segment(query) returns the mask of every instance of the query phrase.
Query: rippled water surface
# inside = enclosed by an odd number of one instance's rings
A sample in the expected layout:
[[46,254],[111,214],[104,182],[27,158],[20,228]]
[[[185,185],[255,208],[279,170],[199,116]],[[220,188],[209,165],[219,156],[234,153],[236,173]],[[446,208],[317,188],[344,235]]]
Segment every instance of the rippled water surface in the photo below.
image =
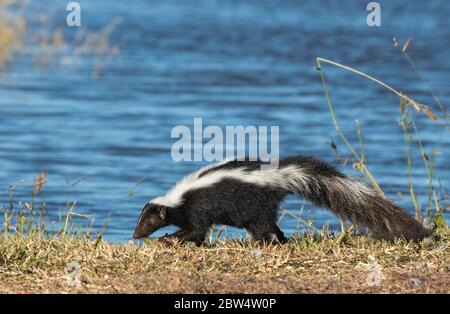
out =
[[[50,217],[56,221],[66,202],[76,200],[76,212],[94,214],[97,230],[107,221],[105,238],[115,241],[129,240],[143,204],[151,198],[162,194],[182,176],[203,164],[198,162],[177,163],[171,160],[172,128],[178,125],[192,126],[194,117],[202,117],[204,125],[255,125],[280,126],[280,154],[308,154],[336,163],[336,156],[328,142],[336,141],[341,157],[350,157],[349,152],[334,130],[314,60],[319,55],[357,68],[379,78],[439,112],[439,108],[423,82],[392,42],[394,36],[401,44],[410,36],[414,37],[407,51],[445,105],[450,101],[449,77],[450,5],[448,1],[382,1],[382,27],[373,29],[366,25],[366,1],[342,1],[319,5],[320,1],[143,1],[79,1],[82,9],[82,27],[78,29],[65,26],[65,8],[60,1],[32,1],[23,13],[28,24],[26,49],[0,71],[0,203],[8,207],[8,185],[19,183],[14,193],[17,200],[30,200],[32,182],[42,169],[48,172],[48,182],[37,199],[45,201]],[[408,189],[407,147],[399,124],[400,114],[398,98],[372,82],[325,64],[324,69],[338,120],[349,139],[358,148],[355,120],[360,121],[369,166],[387,194],[412,210]],[[435,182],[437,191],[449,185],[450,137],[435,123],[417,113],[416,120],[427,153],[436,146],[441,149],[436,161],[440,182]],[[103,29],[111,24],[110,46],[116,48],[103,53],[98,39],[87,53],[80,53],[81,36]],[[422,201],[422,207],[426,205],[427,177],[416,149],[414,147],[414,186]],[[306,204],[301,215],[319,226],[327,222],[335,229],[339,224],[330,213]],[[48,36],[49,31],[61,32],[64,39],[58,48],[38,46],[35,38]],[[287,216],[280,222],[288,234],[305,227],[297,221]],[[289,197],[283,205],[299,214],[300,200]],[[358,175],[349,164],[339,168],[349,174]]]

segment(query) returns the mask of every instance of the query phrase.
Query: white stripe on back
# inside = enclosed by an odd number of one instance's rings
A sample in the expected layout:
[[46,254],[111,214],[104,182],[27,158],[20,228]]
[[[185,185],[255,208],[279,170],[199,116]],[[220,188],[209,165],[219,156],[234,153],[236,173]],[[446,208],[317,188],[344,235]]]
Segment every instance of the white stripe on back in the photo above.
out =
[[203,188],[209,187],[225,179],[232,179],[247,183],[254,184],[261,186],[271,186],[291,190],[308,190],[308,184],[311,180],[316,181],[314,177],[309,176],[305,173],[303,168],[294,165],[290,165],[282,168],[270,169],[247,170],[243,167],[228,169],[219,169],[205,174],[201,177],[199,177],[201,173],[219,166],[230,161],[225,161],[218,164],[214,164],[200,169],[188,175],[178,182],[173,188],[169,190],[165,196],[155,198],[149,202],[162,205],[169,207],[175,207],[181,205],[185,193]]
[[305,168],[298,165],[289,165],[279,168],[266,168],[254,170],[249,170],[244,167],[240,167],[229,169],[218,169],[205,174],[200,177],[202,173],[230,162],[232,160],[227,160],[204,167],[186,176],[182,179],[163,196],[154,199],[149,202],[169,207],[176,207],[182,204],[184,196],[187,192],[209,187],[226,179],[231,179],[260,186],[266,186],[285,189],[284,190],[297,193],[309,193],[311,188],[317,194],[328,193],[328,191],[320,191],[321,187],[319,181],[327,187],[332,186],[339,191],[344,196],[353,200],[354,202],[363,201],[367,195],[376,195],[375,191],[362,181],[352,178],[335,176],[330,178],[318,175],[308,174]]

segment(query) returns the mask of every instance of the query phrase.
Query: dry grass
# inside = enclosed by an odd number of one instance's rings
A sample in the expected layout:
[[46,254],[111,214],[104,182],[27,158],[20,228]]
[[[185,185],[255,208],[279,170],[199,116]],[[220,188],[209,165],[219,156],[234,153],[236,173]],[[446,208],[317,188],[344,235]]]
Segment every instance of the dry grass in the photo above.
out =
[[[0,239],[0,292],[5,293],[202,293],[315,293],[359,292],[450,293],[450,235],[447,231],[440,240],[430,243],[408,243],[401,241],[390,243],[361,236],[353,237],[343,243],[342,238],[328,237],[317,238],[307,235],[286,245],[259,246],[255,244],[244,244],[238,241],[229,241],[203,247],[180,245],[169,247],[150,241],[141,246],[132,243],[124,244],[112,244],[99,240],[68,239],[54,238],[47,239],[37,236],[27,239],[15,236]],[[80,285],[71,285],[68,280],[75,271],[66,269],[71,262],[80,265]]]
[[120,54],[122,46],[126,43],[126,33],[118,40],[113,41],[111,37],[122,21],[122,17],[116,17],[106,26],[98,30],[78,30],[74,39],[64,38],[61,29],[52,27],[48,22],[54,15],[47,12],[36,13],[35,18],[38,22],[27,19],[24,12],[31,2],[27,0],[0,0],[0,70],[13,63],[16,56],[25,51],[30,53],[32,62],[43,70],[52,67],[66,67],[76,64],[78,60],[85,58],[92,63],[91,78],[100,78]]
[[26,31],[26,24],[25,20],[21,17],[16,15],[13,11],[9,10],[10,5],[16,2],[12,0],[0,0],[0,67],[6,63],[12,58],[15,51],[16,50],[22,47],[24,35]]
[[316,237],[309,234],[291,240],[290,244],[261,246],[236,240],[224,241],[210,237],[211,246],[174,245],[169,247],[153,241],[147,241],[140,246],[136,243],[114,244],[106,242],[99,238],[92,240],[90,227],[76,226],[73,216],[84,216],[74,211],[75,203],[68,203],[65,209],[66,218],[61,221],[59,228],[47,228],[44,205],[37,211],[34,197],[39,194],[48,179],[43,171],[35,180],[31,202],[19,202],[19,206],[12,206],[16,201],[13,193],[15,186],[9,187],[10,207],[4,210],[3,230],[0,226],[0,293],[304,293],[394,292],[413,293],[450,293],[450,233],[447,223],[441,215],[436,215],[433,223],[437,236],[435,241],[412,243],[399,240],[395,242],[380,241],[366,236],[352,236],[349,229],[338,237],[328,235],[326,230],[316,230]]

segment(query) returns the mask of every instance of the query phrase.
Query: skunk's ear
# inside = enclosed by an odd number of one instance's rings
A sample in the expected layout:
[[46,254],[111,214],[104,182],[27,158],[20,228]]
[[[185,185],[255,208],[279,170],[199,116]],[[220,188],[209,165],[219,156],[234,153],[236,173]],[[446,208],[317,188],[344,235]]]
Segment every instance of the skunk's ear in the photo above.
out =
[[159,216],[162,219],[160,220],[165,220],[167,212],[167,208],[165,206],[161,206],[158,208]]

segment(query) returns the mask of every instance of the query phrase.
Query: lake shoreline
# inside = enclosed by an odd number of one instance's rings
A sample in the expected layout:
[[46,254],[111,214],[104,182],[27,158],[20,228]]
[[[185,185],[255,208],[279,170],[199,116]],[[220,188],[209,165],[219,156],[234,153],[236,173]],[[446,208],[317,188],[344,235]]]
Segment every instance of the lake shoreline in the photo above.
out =
[[304,235],[288,244],[260,246],[235,240],[231,241],[221,241],[211,246],[197,247],[190,245],[165,246],[154,241],[148,241],[140,246],[134,243],[112,244],[99,239],[95,240],[57,237],[48,238],[38,235],[26,237],[14,236],[0,238],[0,293],[323,293],[450,293],[450,232],[446,231],[439,235],[439,239],[431,242],[409,243],[400,240],[393,242],[380,241],[364,236],[341,237]]

